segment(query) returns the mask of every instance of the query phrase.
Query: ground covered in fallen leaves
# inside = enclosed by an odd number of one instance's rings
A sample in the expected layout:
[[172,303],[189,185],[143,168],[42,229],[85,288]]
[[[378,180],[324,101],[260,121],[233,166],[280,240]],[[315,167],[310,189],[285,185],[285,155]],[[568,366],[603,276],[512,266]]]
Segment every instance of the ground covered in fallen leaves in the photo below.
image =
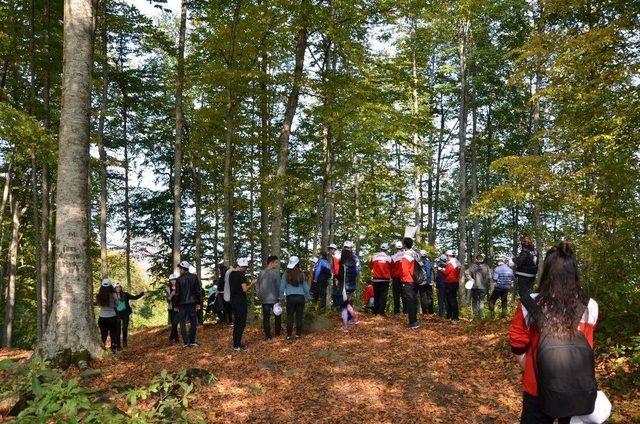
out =
[[[191,396],[190,411],[207,422],[298,422],[465,423],[518,423],[521,402],[520,371],[509,350],[506,333],[509,321],[451,323],[439,317],[424,318],[420,330],[407,330],[405,319],[398,317],[374,317],[362,315],[362,321],[347,334],[340,331],[337,319],[331,328],[289,342],[282,337],[266,341],[258,324],[247,327],[244,340],[250,349],[246,352],[234,352],[231,348],[232,326],[208,324],[198,329],[199,348],[185,349],[168,343],[168,331],[164,328],[142,330],[130,335],[129,348],[114,357],[108,357],[92,365],[102,371],[90,384],[113,396],[122,390],[145,385],[163,369],[172,372],[187,368],[200,368],[210,371],[217,378],[214,383],[198,387]],[[637,391],[630,399],[612,397],[617,422],[634,422],[633,411],[638,406]]]

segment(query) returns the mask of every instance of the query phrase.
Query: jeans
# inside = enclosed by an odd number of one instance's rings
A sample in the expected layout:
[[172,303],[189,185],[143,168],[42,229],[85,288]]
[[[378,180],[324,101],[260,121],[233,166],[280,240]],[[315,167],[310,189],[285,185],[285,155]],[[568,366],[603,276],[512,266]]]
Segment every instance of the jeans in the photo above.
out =
[[[262,304],[263,322],[263,328],[266,339],[271,339],[271,332],[270,319],[273,309],[274,304]],[[275,336],[279,336],[281,331],[281,315],[279,316],[275,316],[274,324]]]
[[[531,395],[527,393],[523,393],[523,406],[520,423],[523,424],[554,424],[555,418],[547,415],[542,411],[539,398]],[[571,417],[566,417],[564,418],[558,418],[558,424],[569,424]]]
[[458,294],[459,283],[445,283],[445,298],[447,307],[446,316],[448,319],[457,320],[459,319],[459,315]]
[[433,289],[430,284],[418,285],[418,291],[419,295],[422,314],[434,314],[433,295]]
[[389,285],[389,281],[373,281],[374,293],[374,306],[373,313],[376,315],[380,315],[384,316],[386,308],[388,293]]
[[413,325],[417,323],[417,309],[416,288],[413,283],[407,284],[403,283],[402,286],[403,302],[407,309],[409,325]]
[[110,349],[114,352],[120,348],[120,321],[117,316],[115,317],[109,317],[107,318],[99,317],[98,324],[101,336],[102,343],[106,346],[107,335],[110,337]]
[[120,316],[121,325],[122,333],[121,331],[122,343],[125,348],[126,347],[128,342],[128,331],[130,319],[130,315],[127,314],[125,315]]
[[446,305],[445,290],[445,286],[443,282],[441,285],[437,285],[438,310],[438,315],[442,317],[444,317],[446,312]]
[[233,340],[233,347],[235,348],[242,347],[242,337],[246,326],[247,314],[247,305],[246,301],[242,301],[234,302],[232,305],[234,317]]
[[487,291],[480,289],[471,289],[472,309],[474,317],[482,318],[483,316],[484,299]]
[[326,308],[327,302],[327,291],[329,283],[329,279],[325,279],[317,282],[318,292],[318,297],[320,309],[323,310]]
[[[394,314],[400,314],[400,304],[402,296],[402,283],[399,277],[394,277],[392,280],[392,290],[394,306]],[[407,308],[405,303],[403,301],[402,308],[402,312],[407,314]]]
[[494,289],[490,296],[489,301],[489,308],[492,315],[494,314],[495,303],[499,298],[501,301],[502,313],[501,315],[504,319],[507,315],[507,311],[508,289],[506,290]]
[[286,300],[287,322],[286,320],[287,331],[287,335],[289,338],[292,334],[293,326],[294,315],[296,322],[296,335],[301,336],[302,332],[303,318],[305,299],[304,295],[288,295]]
[[172,309],[168,310],[168,317],[170,328],[170,333],[169,337],[170,341],[178,342],[179,340],[178,331],[179,313]]
[[[186,305],[180,305],[179,307],[180,331],[182,336],[183,342],[186,345],[196,343],[196,333],[197,323],[196,304],[188,304]],[[190,326],[189,333],[187,334],[186,324],[189,320]]]

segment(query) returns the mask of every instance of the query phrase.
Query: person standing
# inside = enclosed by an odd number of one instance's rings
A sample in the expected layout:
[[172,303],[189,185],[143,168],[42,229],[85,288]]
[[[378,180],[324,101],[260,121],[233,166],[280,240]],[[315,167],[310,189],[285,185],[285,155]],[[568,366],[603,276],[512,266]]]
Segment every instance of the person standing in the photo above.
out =
[[440,269],[439,272],[443,276],[445,285],[445,297],[447,308],[447,318],[451,320],[455,323],[459,322],[459,312],[458,295],[459,281],[461,269],[460,262],[456,259],[452,250],[448,250],[446,253],[446,260],[447,262],[444,268]]
[[296,325],[296,338],[302,337],[302,331],[304,311],[304,306],[306,302],[310,297],[309,285],[302,272],[299,265],[299,258],[296,256],[291,256],[288,261],[287,268],[283,274],[280,284],[279,297],[280,301],[286,298],[286,304],[287,320],[286,324],[287,332],[287,340],[291,340],[293,329],[293,322],[295,317]]
[[232,325],[233,323],[233,317],[231,305],[228,301],[224,299],[225,283],[229,269],[224,263],[220,263],[218,267],[219,272],[219,276],[217,284],[219,296],[222,296],[221,300],[223,309],[223,322]]
[[332,272],[332,280],[333,284],[332,293],[332,303],[334,308],[339,309],[342,302],[341,298],[341,294],[339,290],[338,278],[340,261],[340,253],[337,248],[336,244],[333,243],[328,246],[329,258],[331,262]]
[[490,284],[491,276],[491,272],[488,266],[484,262],[484,257],[482,254],[478,254],[475,259],[476,259],[475,263],[470,266],[465,273],[465,277],[470,280],[473,280],[473,285],[471,289],[472,309],[474,318],[483,318],[483,309],[485,296]]
[[441,317],[445,317],[446,313],[446,303],[445,290],[444,275],[438,271],[445,269],[446,265],[446,261],[447,259],[445,255],[441,255],[437,260],[435,278],[436,287],[437,291],[438,303],[438,315]]
[[373,311],[374,315],[385,315],[388,292],[391,276],[391,258],[387,252],[389,247],[387,243],[382,243],[380,246],[380,251],[373,255],[372,259],[369,265],[371,272],[371,276],[373,284],[374,298],[374,302]]
[[170,330],[169,339],[172,343],[179,343],[178,329],[178,325],[179,319],[177,310],[178,310],[176,291],[177,291],[176,286],[178,275],[176,274],[171,274],[168,279],[168,284],[166,288],[167,294],[168,321],[170,326]]
[[[189,263],[183,260],[179,265],[179,269],[180,275],[177,280],[176,287],[176,294],[178,307],[180,326],[180,330],[183,341],[183,348],[188,347],[198,347],[196,340],[196,331],[198,323],[197,316],[197,312],[202,306],[202,287],[200,281],[195,274],[189,272]],[[188,334],[186,327],[188,321],[190,325]]]
[[116,302],[114,294],[114,290],[111,281],[107,278],[102,280],[100,289],[96,297],[96,304],[100,307],[99,311],[98,326],[100,331],[102,343],[106,349],[106,342],[108,336],[110,339],[110,350],[115,354],[120,348],[120,324],[116,310]]
[[[269,340],[272,338],[271,331],[270,318],[273,312],[274,305],[278,302],[280,282],[279,260],[277,256],[269,256],[267,259],[267,265],[265,269],[260,272],[257,282],[257,287],[258,297],[262,305],[263,321],[263,328],[266,339]],[[281,315],[275,315],[274,333],[276,337],[280,335],[281,329]]]
[[426,251],[422,250],[420,253],[421,265],[424,269],[425,279],[423,284],[418,285],[418,292],[422,314],[433,314],[434,312],[433,292],[432,279],[432,267]]
[[401,261],[401,272],[402,294],[403,302],[406,307],[408,318],[408,326],[412,329],[416,329],[420,327],[417,321],[417,284],[414,280],[414,268],[421,265],[419,255],[412,249],[414,240],[406,236],[403,240],[403,255]]
[[249,262],[249,258],[239,258],[237,262],[237,267],[227,272],[228,287],[225,287],[225,292],[229,293],[228,300],[232,305],[234,317],[233,340],[233,349],[236,351],[247,351],[246,347],[242,342],[242,338],[246,325],[248,306],[246,293],[253,284],[247,284],[246,272],[248,267]]
[[538,253],[531,238],[527,233],[521,237],[521,250],[518,256],[513,258],[515,269],[516,282],[520,296],[521,298],[524,293],[530,293],[533,287],[538,269]]
[[[404,254],[402,242],[396,242],[395,246],[396,252],[391,258],[390,270],[392,279],[393,310],[394,315],[399,315],[400,311],[400,304],[402,297],[401,267],[401,261]],[[402,310],[403,314],[406,313],[406,306],[403,301],[402,306]]]
[[320,257],[314,267],[314,280],[318,289],[318,297],[321,311],[326,310],[327,298],[327,292],[330,280],[333,273],[332,270],[332,266],[328,260],[328,256],[326,252],[321,252]]
[[345,241],[340,257],[341,257],[339,271],[337,277],[341,316],[343,324],[342,328],[344,332],[348,332],[348,324],[358,324],[357,314],[352,303],[352,296],[355,291],[357,286],[358,268],[358,258],[352,251],[353,244],[349,241]]
[[121,323],[121,338],[123,347],[128,347],[128,331],[130,319],[130,315],[132,314],[132,309],[130,305],[130,300],[137,300],[141,298],[145,295],[145,292],[143,291],[137,295],[132,295],[128,292],[123,291],[120,283],[115,283],[114,288],[114,293],[116,300],[116,310]]
[[500,298],[502,311],[501,317],[506,319],[507,313],[507,303],[509,291],[513,288],[514,274],[512,269],[507,265],[505,263],[503,259],[498,259],[497,266],[493,273],[493,280],[495,285],[489,299],[489,307],[492,318],[494,315],[494,309],[496,301]]

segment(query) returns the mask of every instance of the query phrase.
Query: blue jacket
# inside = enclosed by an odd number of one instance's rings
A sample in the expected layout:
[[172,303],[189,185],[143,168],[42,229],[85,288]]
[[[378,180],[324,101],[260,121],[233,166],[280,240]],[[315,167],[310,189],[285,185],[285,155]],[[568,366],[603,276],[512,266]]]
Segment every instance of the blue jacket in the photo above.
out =
[[493,279],[495,283],[495,289],[504,291],[509,290],[513,287],[514,273],[512,269],[506,264],[502,264],[497,267],[494,271],[493,275]]
[[332,267],[328,260],[327,260],[323,258],[319,259],[315,266],[314,271],[314,281],[319,281],[320,276],[324,269],[326,273],[327,271],[330,276],[332,272]]
[[289,295],[304,295],[306,300],[311,300],[310,289],[309,284],[306,278],[303,277],[302,283],[297,286],[294,286],[287,283],[286,274],[287,276],[286,270],[282,276],[280,284],[280,295],[279,299],[281,303],[285,298],[285,292],[287,296]]

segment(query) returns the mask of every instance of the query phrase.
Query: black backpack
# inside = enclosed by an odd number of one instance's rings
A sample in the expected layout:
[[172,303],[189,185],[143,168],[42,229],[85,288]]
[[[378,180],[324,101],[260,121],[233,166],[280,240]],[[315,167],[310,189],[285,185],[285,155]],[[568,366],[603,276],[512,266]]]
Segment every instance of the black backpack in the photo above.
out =
[[[595,359],[593,350],[581,331],[574,340],[564,340],[548,335],[541,334],[538,345],[536,360],[534,365],[537,378],[539,398],[543,412],[549,416],[561,418],[591,414],[594,410],[597,393],[597,384],[595,376]],[[541,328],[542,315],[539,306],[529,295],[521,299],[537,326]]]
[[412,275],[414,283],[417,286],[426,284],[426,275],[423,264],[421,261],[416,259],[415,262],[413,271],[413,275]]

